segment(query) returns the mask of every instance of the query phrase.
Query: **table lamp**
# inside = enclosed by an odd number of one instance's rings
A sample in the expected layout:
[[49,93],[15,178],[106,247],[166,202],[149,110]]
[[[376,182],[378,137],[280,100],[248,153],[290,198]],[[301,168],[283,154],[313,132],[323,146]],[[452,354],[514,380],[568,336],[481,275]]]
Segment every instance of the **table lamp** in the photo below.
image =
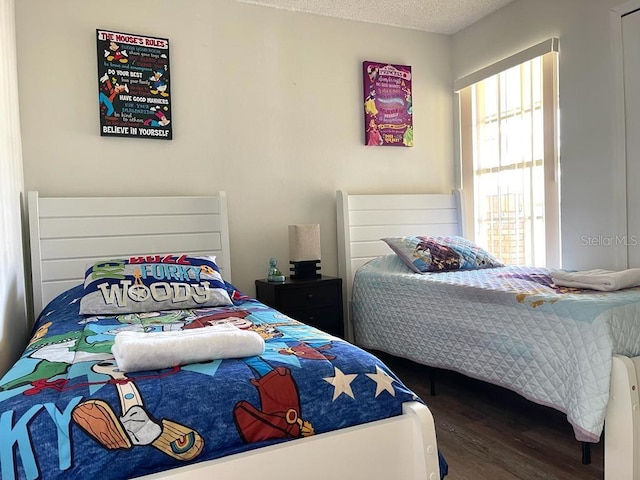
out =
[[309,279],[321,277],[320,270],[321,249],[320,242],[320,224],[297,224],[288,226],[289,236],[289,253],[291,268],[290,278],[295,279]]

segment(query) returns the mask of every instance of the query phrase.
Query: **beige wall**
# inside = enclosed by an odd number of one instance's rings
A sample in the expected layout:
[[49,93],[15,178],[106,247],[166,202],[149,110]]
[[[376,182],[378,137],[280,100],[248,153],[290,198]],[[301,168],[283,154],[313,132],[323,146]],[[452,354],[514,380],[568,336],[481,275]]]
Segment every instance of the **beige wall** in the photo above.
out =
[[21,226],[21,197],[23,182],[19,121],[14,19],[14,0],[0,0],[0,280],[0,374],[4,373],[7,369],[18,357],[27,341],[29,330],[26,311]]
[[625,246],[601,240],[624,234],[624,170],[624,165],[619,161],[616,129],[618,112],[616,101],[617,92],[614,37],[610,9],[624,2],[617,0],[517,0],[452,37],[453,78],[459,78],[553,36],[560,39],[559,73],[561,196],[561,226],[563,267],[573,269],[602,268],[625,268]]
[[[149,0],[100,2],[93,0],[21,0],[16,3],[18,62],[26,190],[39,190],[42,195],[127,195],[200,194],[223,190],[228,191],[233,281],[239,288],[253,295],[255,278],[265,278],[270,255],[277,257],[283,270],[288,270],[288,223],[320,223],[321,227],[323,274],[337,275],[335,189],[353,192],[449,192],[453,185],[453,162],[450,36],[290,12],[223,0]],[[95,28],[169,38],[174,141],[105,138],[99,136]],[[414,69],[414,148],[364,147],[361,65],[363,60],[408,64]]]

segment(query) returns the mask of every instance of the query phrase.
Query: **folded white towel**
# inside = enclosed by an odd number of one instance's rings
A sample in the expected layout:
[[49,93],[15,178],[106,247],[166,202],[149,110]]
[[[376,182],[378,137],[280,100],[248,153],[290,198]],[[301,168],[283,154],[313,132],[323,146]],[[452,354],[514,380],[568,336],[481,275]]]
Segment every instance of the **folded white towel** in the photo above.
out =
[[265,345],[261,335],[251,331],[242,330],[230,324],[221,324],[197,329],[147,333],[126,331],[116,334],[112,351],[119,369],[123,372],[160,369],[181,365],[217,359],[247,357],[263,354]]
[[598,269],[572,272],[557,270],[551,272],[551,277],[556,285],[569,287],[589,289],[604,291],[611,291],[640,286],[640,268],[634,268],[621,271],[614,271]]

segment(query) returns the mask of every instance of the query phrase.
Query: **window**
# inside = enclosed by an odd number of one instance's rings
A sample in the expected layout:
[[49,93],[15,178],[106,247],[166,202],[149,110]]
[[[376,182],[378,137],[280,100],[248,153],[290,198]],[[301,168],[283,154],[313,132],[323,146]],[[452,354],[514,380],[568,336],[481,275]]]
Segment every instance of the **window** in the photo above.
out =
[[[517,63],[491,74],[460,89],[460,133],[462,166],[461,173],[467,213],[473,215],[473,220],[467,219],[467,231],[471,230],[471,237],[505,263],[555,267],[560,267],[559,211],[557,140],[557,53],[553,51],[536,56],[539,50],[524,52],[528,58],[524,61],[516,56]],[[557,39],[555,43],[545,44],[557,47]]]

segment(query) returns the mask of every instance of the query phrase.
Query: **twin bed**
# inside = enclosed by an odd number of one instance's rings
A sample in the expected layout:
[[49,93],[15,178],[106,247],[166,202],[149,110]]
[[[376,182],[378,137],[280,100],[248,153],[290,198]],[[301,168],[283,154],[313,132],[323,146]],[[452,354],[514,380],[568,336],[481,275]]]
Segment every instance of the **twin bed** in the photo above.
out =
[[[34,309],[41,314],[25,352],[0,382],[0,467],[2,478],[192,478],[197,474],[229,479],[249,478],[259,470],[261,478],[274,479],[293,471],[313,480],[336,474],[344,478],[436,479],[446,472],[446,464],[438,454],[433,419],[427,407],[377,358],[337,338],[288,317],[237,291],[232,283],[226,198],[223,191],[212,197],[41,198],[33,191],[28,198]],[[605,432],[605,479],[640,480],[640,428],[637,372],[640,368],[640,292],[636,289],[597,294],[557,289],[544,271],[510,266],[417,275],[380,239],[416,235],[462,236],[460,198],[455,195],[349,195],[337,192],[339,274],[346,288],[347,338],[360,346],[409,358],[423,364],[450,369],[514,390],[533,401],[565,411],[579,441],[594,442]],[[151,263],[176,262],[178,252],[192,259],[212,255],[230,303],[199,308],[114,314],[80,314],[86,265],[99,260],[153,255]],[[155,370],[123,372],[113,357],[114,338],[123,331],[152,333],[210,327],[221,323],[257,333],[265,341],[262,355],[204,361]]]
[[450,250],[452,237],[462,236],[461,207],[458,191],[451,195],[350,195],[337,191],[338,238],[340,275],[345,283],[348,338],[364,348],[382,351],[431,366],[453,370],[512,390],[531,400],[566,413],[578,441],[597,442],[605,429],[605,470],[607,479],[640,479],[640,432],[637,370],[640,363],[640,288],[608,292],[597,292],[556,287],[548,270],[515,266],[476,268],[473,261],[485,267],[487,255],[474,248],[470,268],[448,268],[444,259],[432,272],[416,273],[414,262],[423,263],[424,245],[403,250],[398,238],[420,235],[439,238],[430,240],[430,259],[438,258],[437,249]]
[[[224,191],[210,197],[42,198],[30,191],[28,198],[34,309],[39,315],[32,338],[22,356],[0,381],[0,471],[3,479],[70,478],[206,478],[245,479],[258,475],[269,480],[297,474],[311,480],[332,476],[355,479],[385,478],[437,480],[448,468],[437,449],[433,418],[424,403],[376,357],[340,339],[299,322],[239,292],[231,282],[227,209]],[[263,354],[212,359],[163,368],[142,370],[120,368],[113,347],[120,335],[168,336],[220,327],[251,333],[264,341]],[[215,285],[219,300],[184,308],[159,310],[142,299],[166,300],[171,293],[200,302],[206,272],[206,290]],[[122,311],[101,310],[83,287],[98,279],[94,295],[104,294],[105,304],[124,306]],[[130,304],[146,306],[129,312]],[[153,276],[156,283],[143,283]]]

